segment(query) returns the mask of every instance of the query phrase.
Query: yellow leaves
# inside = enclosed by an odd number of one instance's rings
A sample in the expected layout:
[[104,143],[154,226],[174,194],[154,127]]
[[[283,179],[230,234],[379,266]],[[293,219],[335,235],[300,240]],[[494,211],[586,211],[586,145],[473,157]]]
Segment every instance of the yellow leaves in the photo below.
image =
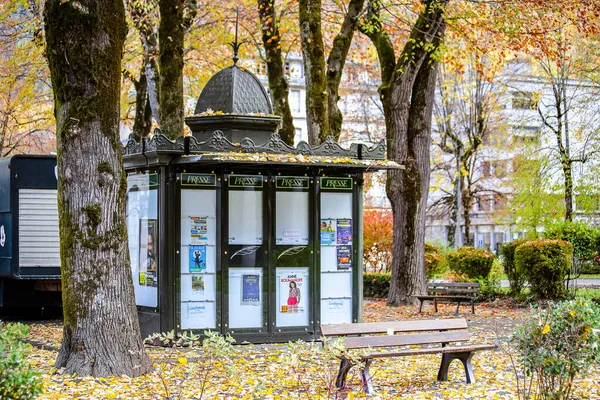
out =
[[550,325],[546,324],[542,330],[541,333],[544,335],[548,334],[550,331]]
[[187,365],[188,361],[187,358],[183,357],[182,357],[178,358],[178,360],[179,364],[183,365]]

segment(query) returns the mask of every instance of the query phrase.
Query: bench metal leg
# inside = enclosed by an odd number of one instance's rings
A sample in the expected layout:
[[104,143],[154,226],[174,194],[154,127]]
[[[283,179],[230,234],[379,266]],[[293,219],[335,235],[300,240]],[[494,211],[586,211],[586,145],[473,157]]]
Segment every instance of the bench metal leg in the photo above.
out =
[[423,304],[425,300],[419,299],[420,302],[419,309],[418,313],[422,313],[422,310]]
[[365,393],[369,395],[374,393],[372,382],[372,378],[370,374],[369,369],[372,359],[366,359],[364,362],[364,367],[362,367],[360,372],[360,376],[363,386]]
[[448,381],[448,369],[450,364],[453,360],[457,359],[461,361],[465,369],[466,379],[466,384],[474,383],[475,379],[472,367],[471,360],[474,352],[462,352],[458,353],[443,353],[442,358],[440,369],[438,373],[438,381]]
[[457,303],[455,314],[456,316],[459,312],[460,300],[458,300]]
[[338,374],[336,380],[336,387],[339,389],[344,387],[346,383],[346,378],[349,371],[352,368],[353,364],[351,361],[345,358],[341,358],[340,366]]
[[472,315],[473,314],[475,314],[474,301],[475,300],[471,300]]
[[438,307],[437,300],[438,299],[434,298],[434,305],[436,314],[438,311]]

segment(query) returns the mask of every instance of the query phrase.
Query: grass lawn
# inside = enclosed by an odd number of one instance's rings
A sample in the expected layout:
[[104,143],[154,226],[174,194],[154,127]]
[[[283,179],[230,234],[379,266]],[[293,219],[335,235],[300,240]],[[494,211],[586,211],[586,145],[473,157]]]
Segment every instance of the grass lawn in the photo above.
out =
[[[299,358],[291,357],[286,345],[257,345],[235,346],[231,354],[210,364],[208,370],[208,382],[203,399],[280,399],[297,398],[306,399],[329,398],[350,399],[362,396],[357,366],[351,370],[347,387],[340,393],[326,393],[326,383],[334,379],[339,364],[335,360],[327,361],[320,344],[305,344]],[[43,374],[44,391],[40,399],[65,399],[69,398],[165,399],[169,390],[170,397],[179,399],[200,398],[200,387],[203,380],[199,372],[206,359],[200,348],[189,348],[178,350],[150,347],[146,350],[155,363],[156,372],[139,378],[117,377],[105,379],[98,379],[57,374],[53,366],[63,329],[58,321],[43,324],[37,323],[30,324],[30,336],[38,345],[28,357],[34,368]],[[465,385],[462,365],[457,361],[451,365],[448,382],[437,382],[436,377],[440,361],[440,355],[429,355],[375,360],[371,368],[375,393],[372,399],[516,399],[516,381],[510,358],[503,350],[478,352],[472,360],[477,383]],[[531,308],[515,306],[502,301],[478,304],[475,315],[465,311],[460,316],[468,319],[473,343],[491,343],[497,340],[509,351],[515,353],[508,341],[513,328],[531,315]],[[426,306],[424,314],[418,314],[416,307],[387,307],[384,300],[367,299],[364,304],[364,322],[415,319],[454,318],[454,305],[441,304],[439,313],[432,313],[433,307]],[[582,399],[600,398],[600,366],[576,381],[574,397]]]

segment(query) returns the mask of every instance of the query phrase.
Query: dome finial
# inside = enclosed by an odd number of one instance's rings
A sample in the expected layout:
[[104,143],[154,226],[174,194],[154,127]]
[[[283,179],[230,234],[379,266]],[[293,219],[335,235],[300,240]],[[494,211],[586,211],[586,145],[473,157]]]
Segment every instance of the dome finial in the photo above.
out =
[[238,60],[239,60],[238,53],[241,43],[238,43],[238,32],[239,12],[239,7],[236,7],[236,15],[235,36],[235,41],[231,43],[230,44],[234,52],[233,57],[234,65],[236,65]]

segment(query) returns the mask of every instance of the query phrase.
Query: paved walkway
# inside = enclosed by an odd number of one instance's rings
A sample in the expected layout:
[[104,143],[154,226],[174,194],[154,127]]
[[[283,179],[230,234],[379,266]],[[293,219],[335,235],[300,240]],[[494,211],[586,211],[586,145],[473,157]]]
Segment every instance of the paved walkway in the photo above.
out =
[[[590,279],[587,278],[583,279],[577,279],[576,282],[578,287],[596,287],[600,288],[600,279]],[[509,281],[507,280],[502,280],[501,283],[501,287],[506,288],[510,287],[509,286]]]

